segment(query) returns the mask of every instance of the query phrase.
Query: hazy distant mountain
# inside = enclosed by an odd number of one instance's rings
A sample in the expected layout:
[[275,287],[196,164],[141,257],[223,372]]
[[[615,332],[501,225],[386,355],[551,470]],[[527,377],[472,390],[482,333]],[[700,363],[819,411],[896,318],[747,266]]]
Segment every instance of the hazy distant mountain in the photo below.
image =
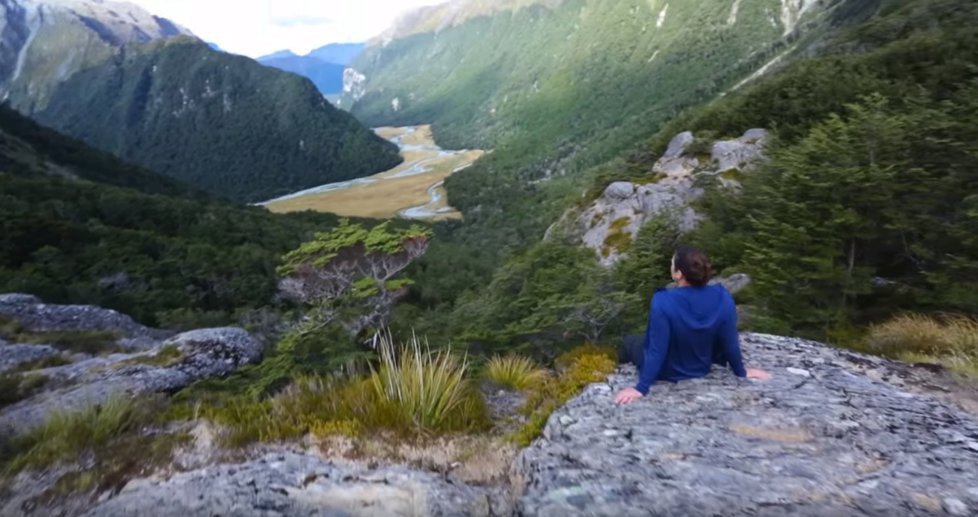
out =
[[310,79],[324,95],[335,95],[342,92],[343,82],[343,74],[346,67],[355,60],[365,48],[364,44],[355,43],[351,44],[331,44],[317,49],[304,56],[300,56],[288,50],[279,51],[256,59],[262,64],[301,75]]
[[366,45],[362,43],[345,43],[341,44],[330,44],[311,51],[307,56],[315,58],[328,63],[332,63],[342,65],[349,65],[362,53]]

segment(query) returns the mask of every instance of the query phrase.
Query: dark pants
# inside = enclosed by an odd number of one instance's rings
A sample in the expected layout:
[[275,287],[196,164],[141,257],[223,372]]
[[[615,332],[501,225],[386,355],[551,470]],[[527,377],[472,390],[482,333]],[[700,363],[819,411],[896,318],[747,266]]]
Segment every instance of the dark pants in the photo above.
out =
[[623,339],[622,343],[619,349],[619,364],[625,364],[631,363],[635,365],[640,371],[645,360],[645,334],[642,335],[626,335]]
[[[641,335],[626,335],[623,339],[621,346],[619,348],[619,358],[618,362],[621,364],[634,364],[640,371],[645,359],[645,334]],[[712,363],[718,365],[727,367],[728,363],[721,349],[714,347]]]

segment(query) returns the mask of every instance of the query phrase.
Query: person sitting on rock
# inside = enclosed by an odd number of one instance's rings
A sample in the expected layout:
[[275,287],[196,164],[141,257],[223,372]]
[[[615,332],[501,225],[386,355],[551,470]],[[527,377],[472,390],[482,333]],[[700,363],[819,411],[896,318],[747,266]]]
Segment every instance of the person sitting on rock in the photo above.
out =
[[653,298],[645,337],[633,336],[626,338],[621,353],[622,362],[631,362],[637,366],[640,373],[637,386],[620,391],[615,398],[615,404],[628,404],[646,395],[656,380],[677,381],[707,376],[713,364],[729,365],[735,376],[765,380],[771,376],[763,370],[745,369],[742,358],[737,327],[737,313],[735,303],[729,291],[721,284],[709,285],[712,271],[708,258],[701,250],[690,247],[680,247],[673,256],[671,270],[672,277],[678,287],[659,290]]

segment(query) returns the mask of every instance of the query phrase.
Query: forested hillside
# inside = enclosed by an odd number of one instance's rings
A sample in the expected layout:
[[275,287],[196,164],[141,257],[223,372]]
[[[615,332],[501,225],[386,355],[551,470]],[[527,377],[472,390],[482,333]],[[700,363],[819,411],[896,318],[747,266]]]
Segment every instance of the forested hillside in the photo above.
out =
[[273,215],[260,208],[241,207],[201,194],[172,180],[129,164],[39,126],[5,107],[0,110],[0,292],[25,292],[43,296],[48,302],[93,303],[120,310],[148,324],[184,327],[227,324],[273,303],[277,290],[275,269],[283,253],[335,224],[336,218],[325,214]]

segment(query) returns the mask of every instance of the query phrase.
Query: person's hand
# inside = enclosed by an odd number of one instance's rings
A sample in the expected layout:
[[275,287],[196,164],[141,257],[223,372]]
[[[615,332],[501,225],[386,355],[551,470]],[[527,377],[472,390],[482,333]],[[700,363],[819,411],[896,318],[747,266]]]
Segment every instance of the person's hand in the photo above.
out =
[[627,388],[618,393],[615,398],[614,403],[617,405],[624,405],[629,404],[643,397],[643,396],[639,391],[634,388]]
[[772,376],[769,372],[759,369],[747,368],[747,379],[753,379],[763,381],[771,380]]

